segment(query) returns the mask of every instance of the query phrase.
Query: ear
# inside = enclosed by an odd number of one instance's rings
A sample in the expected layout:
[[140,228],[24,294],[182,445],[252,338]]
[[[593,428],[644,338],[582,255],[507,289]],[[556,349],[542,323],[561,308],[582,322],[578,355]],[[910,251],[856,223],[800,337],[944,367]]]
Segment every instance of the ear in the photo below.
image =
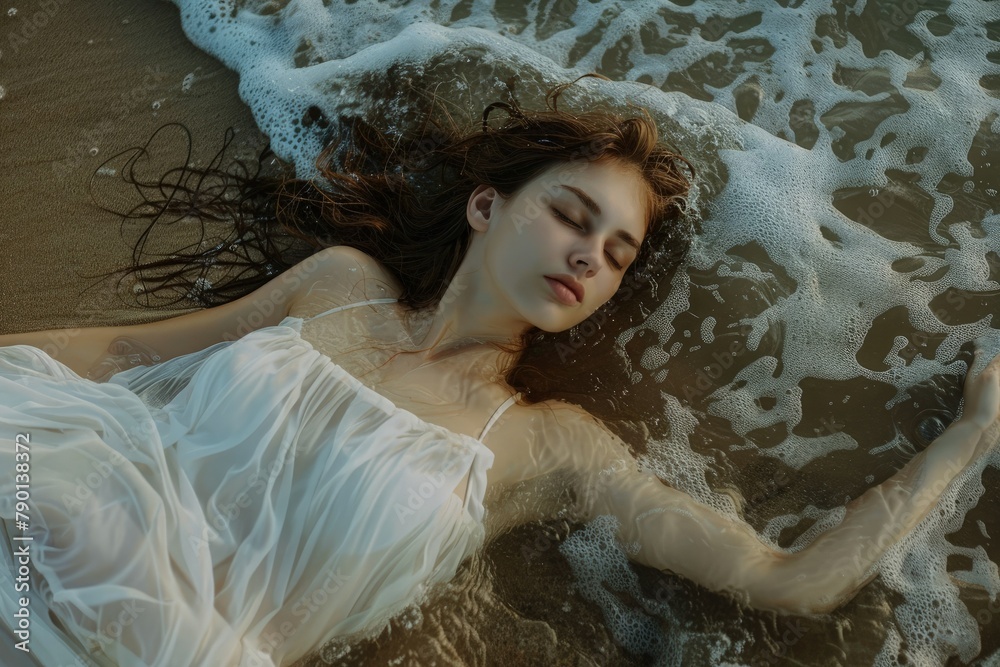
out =
[[476,231],[485,232],[488,228],[494,208],[494,204],[498,202],[499,196],[497,192],[493,187],[485,185],[479,185],[470,196],[467,205],[467,218],[470,225]]

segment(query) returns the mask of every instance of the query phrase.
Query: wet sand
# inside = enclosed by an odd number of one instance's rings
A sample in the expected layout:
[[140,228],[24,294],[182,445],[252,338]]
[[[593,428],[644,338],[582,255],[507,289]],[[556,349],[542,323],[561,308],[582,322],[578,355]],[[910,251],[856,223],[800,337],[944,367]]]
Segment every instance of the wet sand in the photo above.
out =
[[[5,91],[0,103],[0,173],[3,177],[0,241],[3,246],[4,279],[0,285],[0,334],[61,327],[131,324],[182,314],[184,309],[152,311],[123,303],[115,297],[111,278],[81,295],[97,278],[81,278],[122,266],[130,258],[135,237],[122,238],[120,219],[93,204],[87,185],[102,162],[125,149],[144,145],[159,126],[172,121],[185,124],[193,135],[192,162],[204,166],[221,147],[226,127],[234,126],[239,154],[255,156],[266,143],[238,94],[238,76],[189,42],[182,31],[178,8],[169,2],[128,2],[124,0],[84,3],[53,0],[49,3],[12,1],[0,11],[0,85]],[[95,188],[104,204],[130,206],[142,200],[118,177],[95,176]],[[157,145],[170,146],[169,164],[182,165],[186,149],[182,132],[175,128]],[[185,92],[185,77],[193,72],[193,81]],[[8,16],[9,6],[18,11]]]

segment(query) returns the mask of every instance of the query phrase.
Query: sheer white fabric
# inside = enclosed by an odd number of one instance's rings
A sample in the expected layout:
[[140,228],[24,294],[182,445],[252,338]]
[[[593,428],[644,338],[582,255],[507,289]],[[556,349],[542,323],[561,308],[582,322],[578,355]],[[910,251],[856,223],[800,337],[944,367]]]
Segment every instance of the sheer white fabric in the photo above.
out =
[[[32,536],[32,652],[46,664],[71,664],[76,640],[103,665],[286,665],[335,637],[376,631],[435,582],[447,580],[484,539],[482,499],[493,454],[481,441],[424,421],[362,384],[300,337],[301,318],[287,317],[282,323],[155,366],[129,369],[101,385],[83,379],[36,348],[22,345],[0,348],[0,515],[8,534]],[[29,530],[15,526],[15,437],[30,434]],[[0,596],[5,624],[13,623],[15,566],[8,546]],[[469,490],[464,504],[453,491],[470,471]],[[61,632],[46,615],[50,608],[69,632]]]

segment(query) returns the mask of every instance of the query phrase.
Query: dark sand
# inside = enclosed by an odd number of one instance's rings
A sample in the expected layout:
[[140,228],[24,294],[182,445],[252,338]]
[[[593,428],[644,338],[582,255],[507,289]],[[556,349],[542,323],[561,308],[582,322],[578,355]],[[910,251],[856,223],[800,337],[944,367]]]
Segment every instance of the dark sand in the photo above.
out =
[[[203,167],[221,147],[226,128],[232,125],[237,133],[231,154],[254,157],[266,143],[237,92],[238,76],[192,44],[182,32],[178,8],[169,2],[110,0],[87,3],[58,0],[50,2],[12,0],[0,7],[0,84],[6,92],[0,102],[0,169],[3,187],[0,231],[4,278],[0,286],[0,334],[53,328],[135,324],[181,314],[185,308],[151,310],[129,305],[115,297],[112,278],[81,294],[96,278],[82,278],[128,264],[140,224],[132,222],[121,236],[121,219],[92,203],[87,184],[104,161],[127,148],[144,145],[161,124],[181,122],[193,133],[192,162]],[[117,176],[95,176],[95,190],[105,205],[130,207],[142,200],[120,178],[121,157],[113,162]],[[171,165],[182,165],[187,147],[182,131],[175,128],[159,137],[157,145],[171,149],[164,159]],[[195,78],[187,93],[181,89],[186,75],[193,72]],[[178,230],[177,248],[189,243]]]

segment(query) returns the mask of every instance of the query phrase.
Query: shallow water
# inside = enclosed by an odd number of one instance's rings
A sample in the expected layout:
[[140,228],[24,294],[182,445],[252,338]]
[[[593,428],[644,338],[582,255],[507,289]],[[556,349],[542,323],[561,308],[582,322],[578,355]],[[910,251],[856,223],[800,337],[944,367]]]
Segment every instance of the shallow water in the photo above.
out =
[[[629,103],[648,107],[663,131],[701,170],[692,202],[703,227],[688,264],[671,282],[657,283],[659,305],[625,304],[615,320],[634,323],[619,338],[632,374],[631,400],[646,404],[654,430],[645,461],[666,481],[729,514],[740,514],[774,545],[797,550],[814,537],[810,529],[838,519],[840,506],[891,475],[957,414],[970,340],[987,335],[993,354],[1000,350],[1000,213],[1000,3],[980,0],[668,2],[458,1],[350,3],[339,0],[266,0],[211,3],[177,0],[189,39],[241,74],[240,92],[277,153],[307,176],[330,123],[338,113],[361,112],[404,128],[416,103],[402,94],[408,80],[436,90],[457,119],[475,120],[489,102],[506,99],[505,82],[516,74],[518,100],[526,108],[543,108],[544,89],[593,70],[616,81],[585,80],[562,94],[561,107],[600,106],[627,113]],[[929,665],[1000,661],[1000,578],[997,573],[999,460],[995,454],[982,474],[967,475],[911,537],[884,558],[881,575],[845,607],[826,617],[805,619],[752,611],[670,575],[628,565],[605,522],[524,527],[498,541],[443,594],[374,642],[330,650],[331,661],[346,664],[690,664]]]

